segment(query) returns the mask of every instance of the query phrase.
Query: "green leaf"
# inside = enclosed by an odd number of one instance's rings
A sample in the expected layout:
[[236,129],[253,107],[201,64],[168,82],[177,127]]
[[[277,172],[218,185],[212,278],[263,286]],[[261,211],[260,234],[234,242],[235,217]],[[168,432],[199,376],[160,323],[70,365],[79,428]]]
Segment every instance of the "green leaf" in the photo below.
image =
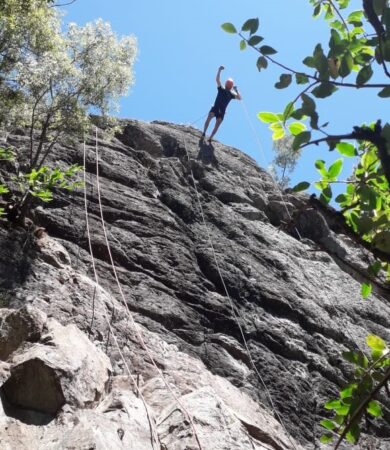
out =
[[357,156],[357,152],[354,146],[355,145],[353,145],[349,143],[341,142],[336,144],[336,148],[339,153],[344,156],[348,157],[352,157]]
[[312,90],[312,93],[315,97],[320,98],[325,98],[330,96],[339,89],[331,83],[326,81],[324,82],[323,82],[318,86]]
[[264,38],[260,36],[256,35],[255,35],[251,37],[250,38],[248,41],[248,45],[253,46],[255,46],[261,42]]
[[292,79],[292,75],[290,74],[281,74],[283,75],[280,75],[279,83],[278,81],[275,85],[275,88],[280,89],[282,89],[288,87],[291,83]]
[[349,14],[348,19],[347,17],[347,22],[351,23],[356,22],[360,22],[364,14],[362,10],[358,10]]
[[297,73],[295,74],[296,80],[296,82],[298,85],[303,84],[307,84],[309,81],[309,77],[302,73]]
[[302,132],[306,130],[306,125],[300,122],[293,122],[288,125],[289,130],[291,133],[291,134],[295,136]]
[[288,120],[290,118],[294,111],[294,106],[293,102],[289,102],[286,106],[283,113],[283,120],[284,122]]
[[245,40],[243,38],[240,42],[240,50],[242,51],[246,49],[247,45]]
[[311,132],[308,131],[304,131],[295,136],[292,146],[293,151],[294,150],[298,150],[300,146],[310,141],[311,137]]
[[321,12],[321,7],[322,7],[321,3],[318,3],[315,7],[313,13],[313,18],[315,18],[319,16]]
[[260,52],[264,55],[269,55],[276,54],[277,52],[276,50],[269,46],[265,45],[259,48]]
[[324,444],[328,444],[332,442],[333,440],[333,435],[329,433],[325,433],[327,434],[322,435],[320,439],[320,442]]
[[7,187],[3,185],[0,185],[0,195],[8,193],[9,191]]
[[303,61],[303,65],[304,64],[309,67],[311,68],[315,68],[316,67],[315,65],[315,61],[313,57],[311,56],[306,57]]
[[331,200],[333,195],[333,193],[330,185],[327,186],[327,187],[323,189],[320,196],[320,200],[323,204],[327,205]]
[[350,74],[353,68],[354,62],[352,54],[348,51],[341,59],[341,65],[340,63],[339,73],[342,78],[346,77]]
[[257,114],[257,118],[261,121],[265,123],[269,123],[278,122],[279,119],[278,119],[277,115],[271,112],[260,112]]
[[235,27],[232,23],[225,23],[221,25],[221,27],[225,32],[234,34],[238,32],[237,31]]
[[334,408],[335,411],[337,415],[342,416],[347,416],[350,410],[350,405],[346,404],[341,404],[341,406],[337,408]]
[[356,79],[356,84],[361,85],[363,85],[369,81],[373,74],[373,71],[370,65],[366,65],[368,66],[364,66],[359,72]]
[[390,97],[390,86],[388,86],[381,90],[378,94],[379,97],[384,98]]
[[321,44],[317,44],[316,46],[313,54],[315,67],[317,69],[321,76],[325,76],[328,71],[328,61],[323,51]]
[[360,434],[360,428],[358,424],[356,423],[352,423],[347,433],[346,434],[346,439],[349,443],[354,444],[355,444],[358,442]]
[[375,400],[371,400],[373,401],[370,401],[367,407],[367,412],[373,416],[376,417],[381,417],[382,415],[382,410],[381,405]]
[[377,276],[380,271],[382,267],[382,265],[381,261],[376,261],[371,265],[369,267],[369,272],[375,276]]
[[339,194],[335,199],[336,202],[339,203],[344,203],[348,201],[349,197],[344,194]]
[[316,160],[315,165],[315,167],[318,171],[324,178],[328,178],[328,172],[326,168],[325,167],[325,161],[321,160]]
[[357,352],[350,351],[346,352],[342,352],[342,356],[345,360],[358,366],[363,368],[363,369],[367,368],[369,363],[367,357],[361,352]]
[[330,178],[337,178],[338,176],[341,172],[343,165],[343,159],[341,158],[339,159],[338,159],[330,166],[328,170],[328,174]]
[[292,191],[295,192],[300,192],[305,190],[309,188],[310,187],[310,183],[306,182],[300,182],[292,188]]
[[302,107],[304,114],[310,115],[315,111],[316,105],[314,101],[311,97],[306,94],[302,94],[301,97],[303,102]]
[[277,122],[278,123],[272,123],[269,128],[273,131],[272,139],[275,141],[283,138],[285,134],[285,131],[281,123]]
[[329,410],[333,410],[337,408],[340,408],[342,404],[340,400],[332,400],[325,403],[324,408]]
[[345,387],[340,393],[340,397],[343,399],[349,398],[353,396],[355,389],[356,391],[357,385],[356,383],[352,383]]
[[374,335],[368,335],[366,338],[366,342],[369,347],[373,350],[380,351],[384,351],[386,348],[387,350],[387,345],[385,341],[378,336]]
[[248,19],[243,25],[241,29],[243,31],[250,31],[250,34],[254,34],[257,30],[259,26],[259,19],[257,18],[251,18],[253,19]]
[[328,419],[325,419],[320,421],[321,426],[329,430],[334,430],[337,426],[334,422]]
[[361,294],[363,298],[366,298],[371,294],[372,290],[372,285],[369,283],[362,283],[361,288]]
[[257,63],[256,64],[259,71],[262,69],[266,69],[268,66],[268,62],[266,58],[262,56],[261,56],[257,59]]

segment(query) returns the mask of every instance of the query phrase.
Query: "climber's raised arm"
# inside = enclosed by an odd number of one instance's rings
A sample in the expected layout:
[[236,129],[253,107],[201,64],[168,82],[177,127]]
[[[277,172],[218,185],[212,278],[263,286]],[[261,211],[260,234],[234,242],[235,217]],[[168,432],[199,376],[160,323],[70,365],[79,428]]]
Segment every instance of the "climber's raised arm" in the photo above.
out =
[[224,66],[220,66],[218,69],[216,77],[216,82],[218,87],[222,86],[221,85],[220,75],[222,70],[224,70]]

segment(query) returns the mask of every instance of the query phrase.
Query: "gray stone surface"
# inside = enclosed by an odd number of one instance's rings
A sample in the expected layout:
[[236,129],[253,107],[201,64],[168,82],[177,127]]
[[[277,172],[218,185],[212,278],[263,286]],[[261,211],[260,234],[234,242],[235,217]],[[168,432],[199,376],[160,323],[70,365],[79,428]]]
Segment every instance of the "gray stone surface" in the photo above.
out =
[[[194,412],[206,402],[215,416],[231,422],[236,431],[237,449],[244,448],[242,421],[234,422],[229,396],[216,391],[215,380],[220,379],[244,395],[246,405],[253,401],[264,414],[273,414],[268,395],[253,369],[221,280],[208,237],[211,236],[218,264],[256,367],[267,386],[284,426],[304,448],[314,449],[321,432],[317,424],[324,413],[322,406],[325,400],[336,395],[351,369],[339,358],[342,350],[364,345],[366,333],[374,333],[390,340],[389,287],[375,282],[373,296],[364,302],[360,297],[360,282],[367,279],[366,266],[373,257],[341,227],[336,227],[326,214],[314,206],[305,195],[281,194],[271,177],[249,157],[239,151],[216,142],[212,148],[200,143],[200,132],[192,128],[160,122],[146,124],[131,120],[122,134],[109,141],[100,133],[99,146],[102,200],[113,254],[127,302],[159,367],[165,372],[178,395],[194,399]],[[133,372],[143,380],[146,398],[158,417],[172,402],[142,346],[121,302],[112,274],[100,222],[96,188],[94,145],[92,138],[87,144],[88,198],[93,246],[102,288],[95,291],[86,236],[82,192],[74,192],[71,199],[61,193],[52,204],[36,210],[34,220],[45,228],[50,237],[37,241],[24,233],[0,228],[0,287],[4,305],[12,309],[32,304],[65,325],[73,324],[90,335],[96,346],[107,351],[116,376],[124,373],[124,367],[107,328],[104,311],[107,307],[124,355]],[[384,420],[372,422],[366,431],[375,448],[390,448],[389,409],[387,405]],[[64,145],[56,149],[55,162],[67,164],[82,161],[81,145]],[[166,436],[166,430],[159,425],[164,440],[177,446],[177,434]],[[190,168],[193,173],[207,227],[203,223]],[[23,146],[25,137],[11,137],[15,145]],[[260,430],[264,430],[264,420],[257,418]],[[296,228],[303,239],[296,239]]]

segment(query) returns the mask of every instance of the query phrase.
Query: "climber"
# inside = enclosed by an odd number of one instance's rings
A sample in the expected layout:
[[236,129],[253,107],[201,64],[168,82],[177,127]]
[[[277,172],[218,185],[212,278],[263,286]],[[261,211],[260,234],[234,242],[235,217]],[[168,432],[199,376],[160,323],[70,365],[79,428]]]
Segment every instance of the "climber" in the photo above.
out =
[[[230,100],[234,99],[241,100],[241,97],[238,91],[238,87],[234,85],[233,79],[229,78],[225,83],[224,89],[221,85],[220,74],[223,69],[224,71],[224,66],[220,66],[217,73],[216,80],[218,88],[218,93],[214,103],[209,113],[205,123],[204,128],[202,135],[202,139],[204,138],[208,127],[212,118],[215,117],[216,121],[214,128],[208,140],[210,142],[211,142],[218,129],[224,118],[225,112]],[[233,87],[234,91],[231,91]]]

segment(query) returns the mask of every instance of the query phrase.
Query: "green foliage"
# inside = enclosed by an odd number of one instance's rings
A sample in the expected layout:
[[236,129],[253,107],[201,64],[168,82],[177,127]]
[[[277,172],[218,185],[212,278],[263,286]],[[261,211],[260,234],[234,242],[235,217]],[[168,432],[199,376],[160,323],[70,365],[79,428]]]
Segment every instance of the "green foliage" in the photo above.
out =
[[321,442],[326,443],[331,443],[336,436],[338,438],[337,447],[344,437],[349,443],[357,444],[360,434],[360,422],[364,414],[368,414],[377,419],[382,417],[382,408],[381,403],[373,398],[376,394],[388,381],[390,377],[390,366],[389,349],[386,343],[379,337],[375,335],[370,335],[366,337],[366,342],[370,350],[370,355],[367,356],[360,351],[348,352],[343,352],[343,358],[348,362],[354,364],[354,372],[352,380],[339,393],[339,398],[325,402],[324,409],[334,412],[332,418],[321,420],[320,425],[328,431],[321,438]]
[[[0,147],[0,162],[3,161],[9,161],[13,159],[14,159],[14,153],[12,149],[8,147]],[[10,192],[6,185],[2,183],[1,177],[0,180],[0,196],[1,196]],[[3,207],[0,207],[0,217],[4,215],[5,212]]]
[[361,294],[363,298],[366,298],[371,294],[372,290],[372,285],[369,283],[362,283],[361,288]]
[[221,25],[222,28],[225,32],[233,34],[237,33],[237,31],[233,24],[229,23],[225,23]]
[[65,189],[70,191],[82,186],[82,182],[78,180],[73,180],[82,167],[78,165],[73,165],[64,170],[58,167],[52,169],[46,166],[44,166],[37,170],[34,169],[30,172],[19,177],[19,182],[21,189],[24,194],[28,193],[44,202],[50,202],[53,198],[54,189]]
[[47,1],[39,0],[5,0],[0,21],[0,76],[0,126],[8,130],[20,126],[29,128],[31,137],[29,153],[30,169],[42,166],[47,156],[57,141],[65,134],[85,133],[89,125],[88,112],[89,108],[94,108],[105,114],[117,107],[120,96],[125,95],[133,81],[133,73],[132,69],[136,54],[136,39],[131,36],[118,38],[109,25],[101,20],[80,27],[71,22],[66,31],[62,31],[60,17],[57,8],[51,8]]
[[[27,206],[31,195],[46,201],[50,201],[54,187],[75,187],[66,181],[72,174],[66,170],[48,169],[44,164],[57,142],[64,136],[80,137],[89,130],[91,124],[89,114],[91,107],[105,115],[118,107],[120,97],[126,94],[133,81],[133,66],[136,56],[136,40],[133,36],[118,37],[112,30],[109,24],[99,20],[81,27],[71,22],[66,29],[62,27],[60,13],[46,0],[3,0],[0,5],[0,128],[9,133],[16,127],[26,128],[30,137],[29,147],[20,162],[24,168],[27,155],[28,167],[19,179],[28,194],[20,201]],[[0,150],[0,160],[8,155]]]
[[[302,66],[293,69],[275,59],[277,52],[263,37],[259,35],[264,44],[258,47],[258,42],[250,39],[254,32],[258,33],[259,21],[253,31],[250,25],[255,19],[248,20],[237,33],[240,39],[259,55],[255,65],[260,72],[272,64],[284,70],[275,85],[277,89],[293,88],[294,84],[299,91],[286,106],[283,113],[263,112],[258,113],[259,120],[267,124],[272,133],[276,152],[285,139],[293,140],[284,148],[289,150],[292,159],[304,147],[314,144],[327,143],[330,151],[335,151],[341,156],[326,168],[324,160],[317,160],[315,166],[321,178],[313,185],[320,191],[320,200],[324,203],[336,202],[348,225],[373,253],[376,259],[366,270],[372,282],[376,277],[390,282],[390,124],[378,122],[369,126],[357,126],[349,133],[332,135],[325,129],[330,122],[321,125],[317,102],[334,95],[342,88],[356,88],[356,107],[364,108],[364,103],[358,100],[359,90],[368,88],[385,101],[390,95],[390,7],[388,1],[380,0],[363,2],[362,9],[351,10],[350,0],[308,0],[313,7],[313,17],[324,19],[329,27],[329,40],[325,43],[315,43],[312,52],[303,59]],[[384,386],[384,378],[390,379],[386,344],[380,340],[383,349],[373,349],[370,357],[354,352],[345,352],[344,357],[356,367],[354,380],[340,392],[340,398],[327,403],[324,407],[335,412],[332,420],[326,419],[320,423],[327,431],[321,438],[321,443],[330,443],[335,435],[340,435],[339,443],[344,439],[356,444],[360,434],[360,421],[364,412],[376,417],[381,417],[381,406],[372,396]],[[355,164],[352,173],[340,180],[345,158],[355,158]],[[372,291],[372,283],[366,282],[361,285],[361,295],[367,299]],[[345,186],[345,191],[333,198],[333,185]],[[293,188],[297,192],[308,188],[310,183],[302,182]],[[369,400],[360,407],[367,395]],[[372,336],[367,342],[372,345]]]

